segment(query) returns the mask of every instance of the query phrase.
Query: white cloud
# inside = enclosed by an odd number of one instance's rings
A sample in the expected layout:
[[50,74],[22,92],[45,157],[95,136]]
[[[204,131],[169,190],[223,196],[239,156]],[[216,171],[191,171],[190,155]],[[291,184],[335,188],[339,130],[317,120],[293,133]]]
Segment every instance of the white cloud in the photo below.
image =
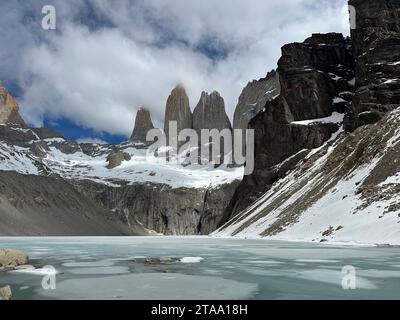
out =
[[101,144],[107,144],[107,142],[103,140],[98,138],[86,137],[82,137],[76,140],[78,141],[76,142],[80,143],[84,143]]
[[[105,0],[91,1],[96,14],[96,19],[105,19],[115,26],[93,30],[75,21],[82,2],[74,0],[67,5],[65,1],[54,1],[58,11],[59,31],[42,35],[46,41],[30,41],[24,47],[22,56],[19,60],[18,75],[24,90],[22,109],[24,117],[33,125],[40,125],[44,116],[56,118],[65,117],[85,127],[114,134],[131,135],[135,112],[139,106],[144,105],[150,109],[155,123],[162,127],[166,98],[173,87],[178,83],[184,83],[190,97],[192,110],[196,105],[202,91],[218,90],[225,99],[228,115],[232,117],[240,92],[249,80],[262,77],[275,66],[283,44],[295,41],[302,41],[313,32],[349,32],[342,25],[342,9],[347,0],[286,0],[282,1],[250,0],[209,0],[197,1],[177,0],[165,1],[157,0],[117,1]],[[227,54],[212,60],[202,53],[205,46],[210,50],[219,50]],[[30,26],[18,26],[24,33],[35,32]]]

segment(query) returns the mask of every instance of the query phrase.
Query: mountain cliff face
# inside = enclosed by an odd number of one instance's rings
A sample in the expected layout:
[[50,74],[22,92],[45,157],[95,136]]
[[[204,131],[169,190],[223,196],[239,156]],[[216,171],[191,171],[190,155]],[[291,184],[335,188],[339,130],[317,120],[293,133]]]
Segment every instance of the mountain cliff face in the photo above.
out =
[[274,69],[273,71],[269,72],[265,78],[249,82],[242,92],[235,110],[233,124],[233,129],[239,129],[246,130],[251,119],[253,119],[258,113],[262,111],[267,101],[272,100],[278,97],[280,93],[280,88],[279,75]]
[[369,243],[400,243],[399,198],[400,173],[399,150],[400,140],[398,87],[400,66],[397,46],[399,34],[399,13],[400,3],[396,1],[349,1],[357,10],[357,29],[352,30],[352,39],[345,39],[339,34],[314,35],[301,44],[290,44],[283,47],[278,70],[280,76],[281,96],[266,104],[265,111],[256,116],[249,125],[256,130],[256,168],[254,174],[244,178],[225,214],[226,222],[216,234],[249,237],[265,237],[277,239],[315,241],[355,241]]
[[16,100],[10,95],[1,82],[0,83],[0,125],[13,125],[22,127],[26,127],[26,125],[19,113],[19,106]]
[[365,1],[353,0],[348,2],[356,8],[356,29],[352,30],[351,34],[354,45],[354,53],[356,61],[356,83],[357,89],[351,105],[351,109],[346,118],[345,125],[347,131],[352,131],[362,125],[374,123],[382,118],[387,112],[396,108],[400,102],[400,73],[399,69],[400,61],[400,3],[397,1],[381,0],[373,1]]
[[130,225],[132,220],[137,220],[147,228],[165,235],[207,235],[216,230],[222,219],[223,213],[239,182],[237,181],[216,186],[200,186],[195,188],[186,186],[173,187],[167,184],[157,183],[138,183],[117,187],[109,186],[91,181],[74,181],[75,186],[84,194],[97,203],[101,203],[103,207],[113,210],[126,224]]
[[130,141],[135,142],[139,142],[146,143],[146,136],[149,130],[155,129],[150,115],[150,112],[144,108],[140,108],[138,111],[136,116],[134,129],[131,136]]
[[[250,122],[249,128],[255,129],[255,169],[252,175],[246,176],[236,192],[226,212],[226,219],[230,219],[257,199],[289,170],[291,162],[277,170],[274,166],[303,150],[317,148],[330,138],[339,128],[339,124],[343,118],[342,112],[351,99],[353,94],[354,65],[351,42],[339,34],[330,34],[324,35],[316,34],[302,43],[295,43],[287,45],[282,48],[282,57],[279,61],[278,68],[281,94],[273,100],[267,101],[262,112],[255,116]],[[317,119],[328,118],[323,121],[312,121],[310,125],[304,126],[300,121]],[[300,153],[294,160],[304,154]]]
[[224,100],[218,92],[214,91],[214,92],[210,94],[203,92],[199,101],[193,113],[193,128],[197,133],[200,138],[201,136],[201,129],[216,129],[220,131],[226,129],[231,130],[232,128],[230,121],[226,113]]
[[[193,125],[193,117],[192,112],[190,108],[189,99],[185,89],[182,85],[178,85],[171,93],[167,100],[165,114],[165,119],[164,130],[168,139],[169,137],[169,130],[171,121],[177,121],[177,129],[178,133],[185,129],[192,129]],[[176,137],[171,137],[171,139],[174,138],[176,139]]]

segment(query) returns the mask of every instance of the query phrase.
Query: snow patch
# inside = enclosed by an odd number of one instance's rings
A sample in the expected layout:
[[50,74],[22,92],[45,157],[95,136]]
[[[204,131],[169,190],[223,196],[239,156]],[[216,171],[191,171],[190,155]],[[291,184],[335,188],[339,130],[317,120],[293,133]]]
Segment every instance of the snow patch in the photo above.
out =
[[[309,125],[317,123],[342,123],[344,119],[344,114],[333,112],[331,116],[324,118],[315,119],[309,120],[295,121],[291,122],[291,124],[300,125]],[[341,99],[344,101],[346,100]],[[337,98],[340,99],[342,98]]]

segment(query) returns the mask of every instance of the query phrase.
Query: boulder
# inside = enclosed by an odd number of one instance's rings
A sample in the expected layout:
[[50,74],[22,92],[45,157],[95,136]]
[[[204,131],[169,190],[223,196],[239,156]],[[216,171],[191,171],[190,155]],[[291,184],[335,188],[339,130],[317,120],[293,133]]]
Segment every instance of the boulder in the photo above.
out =
[[16,267],[21,265],[25,265],[28,263],[29,259],[27,255],[23,252],[18,250],[12,249],[0,249],[0,267]]
[[137,113],[135,122],[135,126],[133,132],[129,141],[136,142],[146,143],[146,136],[148,132],[154,128],[150,114],[148,110],[144,108],[140,108]]
[[108,156],[106,160],[107,160],[108,164],[107,168],[110,169],[116,168],[117,167],[121,165],[123,161],[127,161],[131,160],[131,156],[128,153],[120,151],[112,151]]
[[7,286],[0,288],[0,301],[3,300],[10,300],[12,296],[12,292],[10,286]]

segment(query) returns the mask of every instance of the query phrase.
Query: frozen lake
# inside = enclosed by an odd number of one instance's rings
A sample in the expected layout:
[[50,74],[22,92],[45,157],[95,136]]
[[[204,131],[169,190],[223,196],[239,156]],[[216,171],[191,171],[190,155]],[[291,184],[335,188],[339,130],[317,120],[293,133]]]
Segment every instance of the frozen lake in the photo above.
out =
[[[358,247],[259,240],[223,239],[203,237],[93,237],[91,238],[0,238],[0,247],[21,249],[29,255],[33,265],[38,268],[50,264],[57,270],[55,290],[43,290],[42,285],[43,272],[39,270],[30,270],[16,273],[12,272],[0,274],[0,287],[8,284],[12,287],[14,299],[400,299],[400,247],[379,248],[375,247]],[[344,290],[342,286],[343,275],[342,270],[346,266],[353,266],[356,271],[356,290]],[[171,257],[173,262],[158,263],[161,257]]]

